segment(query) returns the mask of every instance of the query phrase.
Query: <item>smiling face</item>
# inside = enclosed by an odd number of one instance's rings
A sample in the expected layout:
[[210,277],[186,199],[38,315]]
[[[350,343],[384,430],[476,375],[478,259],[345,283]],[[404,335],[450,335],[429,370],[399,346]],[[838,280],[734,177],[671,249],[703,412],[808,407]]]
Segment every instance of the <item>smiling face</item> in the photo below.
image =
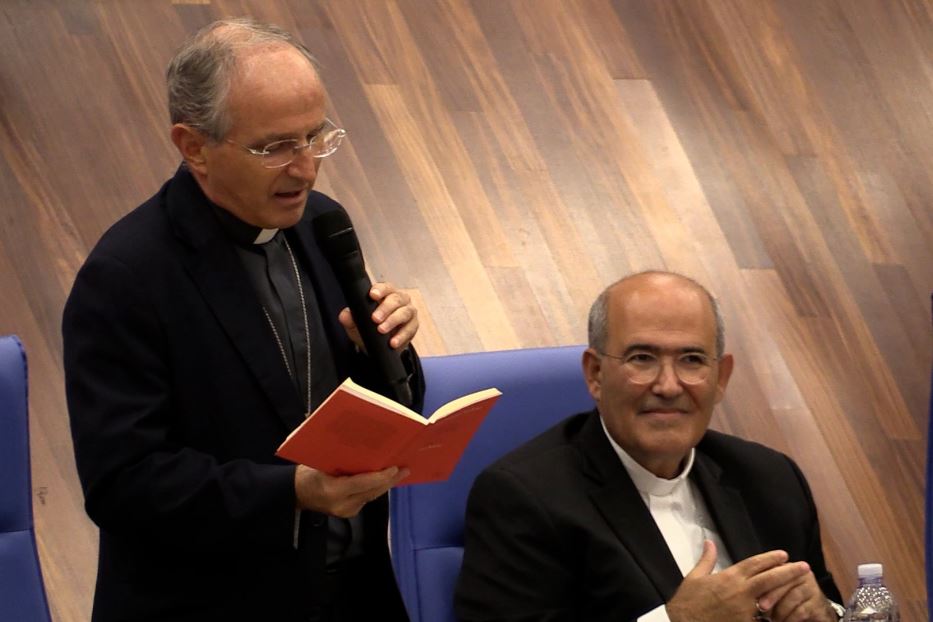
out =
[[226,103],[231,128],[224,140],[215,142],[190,129],[173,128],[173,137],[184,155],[190,168],[209,199],[247,223],[264,228],[286,228],[295,225],[303,214],[308,193],[314,184],[321,161],[303,150],[290,165],[274,169],[263,168],[261,159],[226,139],[258,150],[278,139],[296,139],[303,142],[324,124],[326,98],[324,88],[313,66],[300,52],[290,46],[279,45],[244,50],[238,59]]
[[[674,275],[651,273],[628,278],[613,287],[608,302],[608,333],[605,353],[618,356],[635,351],[652,352],[664,361],[658,376],[653,382],[638,384],[631,382],[620,360],[601,355],[591,347],[584,355],[584,371],[589,389],[611,436],[637,462],[659,477],[671,478],[679,474],[681,462],[702,437],[708,427],[714,406],[722,399],[732,370],[732,358],[729,354],[716,362],[715,317],[707,295],[694,284]],[[708,378],[697,384],[686,384],[679,380],[671,363],[672,358],[686,352],[702,353],[714,362]]]

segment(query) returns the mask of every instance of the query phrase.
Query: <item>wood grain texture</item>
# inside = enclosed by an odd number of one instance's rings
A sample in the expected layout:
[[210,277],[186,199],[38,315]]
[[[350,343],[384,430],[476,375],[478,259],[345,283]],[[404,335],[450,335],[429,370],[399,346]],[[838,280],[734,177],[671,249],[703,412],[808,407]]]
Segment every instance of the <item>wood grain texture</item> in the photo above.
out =
[[60,315],[77,268],[106,227],[156,191],[179,163],[168,136],[163,74],[171,53],[187,35],[215,18],[245,14],[278,23],[297,33],[320,59],[333,117],[350,131],[348,142],[322,168],[317,187],[343,202],[356,222],[373,277],[390,280],[413,295],[423,319],[417,343],[424,355],[584,342],[588,305],[603,287],[629,271],[666,267],[696,277],[721,297],[737,371],[713,425],[790,453],[806,471],[821,513],[828,561],[845,594],[853,589],[857,562],[883,561],[907,622],[927,620],[922,559],[927,385],[933,347],[929,308],[933,277],[933,0],[136,0],[114,1],[16,0],[0,7],[0,329],[22,336],[30,357],[33,477],[40,554],[56,622],[82,621],[89,616],[96,563],[96,530],[86,517],[75,472],[63,393]]

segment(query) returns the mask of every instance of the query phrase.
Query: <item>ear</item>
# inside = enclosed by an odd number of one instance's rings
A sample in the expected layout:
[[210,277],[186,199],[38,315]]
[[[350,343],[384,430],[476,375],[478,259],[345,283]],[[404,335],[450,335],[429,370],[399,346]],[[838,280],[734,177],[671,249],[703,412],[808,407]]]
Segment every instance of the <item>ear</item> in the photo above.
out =
[[171,131],[171,138],[173,142],[190,169],[202,175],[206,175],[207,171],[204,149],[207,141],[206,136],[199,131],[185,124],[178,123],[172,126]]
[[599,402],[601,393],[601,366],[602,360],[594,348],[587,348],[582,355],[582,365],[584,377],[590,394],[597,403]]
[[734,357],[730,354],[725,354],[719,362],[719,368],[717,382],[716,398],[715,403],[719,403],[723,399],[727,385],[732,374],[734,366]]

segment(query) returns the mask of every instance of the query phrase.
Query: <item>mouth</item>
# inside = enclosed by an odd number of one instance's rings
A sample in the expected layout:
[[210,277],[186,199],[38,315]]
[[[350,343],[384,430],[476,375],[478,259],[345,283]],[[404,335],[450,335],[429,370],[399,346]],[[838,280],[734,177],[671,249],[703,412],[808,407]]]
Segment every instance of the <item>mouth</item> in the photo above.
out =
[[288,200],[295,199],[299,197],[305,193],[305,189],[297,189],[299,190],[290,191],[276,192],[275,195],[276,197]]
[[686,416],[690,413],[682,409],[660,407],[658,408],[646,408],[639,411],[639,415],[648,416],[655,418],[666,419],[675,419]]

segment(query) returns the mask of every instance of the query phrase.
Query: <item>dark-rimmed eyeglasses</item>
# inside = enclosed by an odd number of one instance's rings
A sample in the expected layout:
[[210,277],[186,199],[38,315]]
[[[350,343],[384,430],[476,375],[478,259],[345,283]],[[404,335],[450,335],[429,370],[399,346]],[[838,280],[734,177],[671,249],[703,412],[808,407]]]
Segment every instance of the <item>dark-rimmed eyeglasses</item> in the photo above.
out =
[[272,142],[259,149],[249,147],[229,139],[225,141],[245,150],[254,156],[258,156],[263,167],[271,169],[284,167],[290,164],[306,149],[313,158],[324,158],[334,153],[339,147],[347,134],[346,130],[338,127],[329,119],[325,119],[324,125],[305,141],[294,139],[285,139]]

